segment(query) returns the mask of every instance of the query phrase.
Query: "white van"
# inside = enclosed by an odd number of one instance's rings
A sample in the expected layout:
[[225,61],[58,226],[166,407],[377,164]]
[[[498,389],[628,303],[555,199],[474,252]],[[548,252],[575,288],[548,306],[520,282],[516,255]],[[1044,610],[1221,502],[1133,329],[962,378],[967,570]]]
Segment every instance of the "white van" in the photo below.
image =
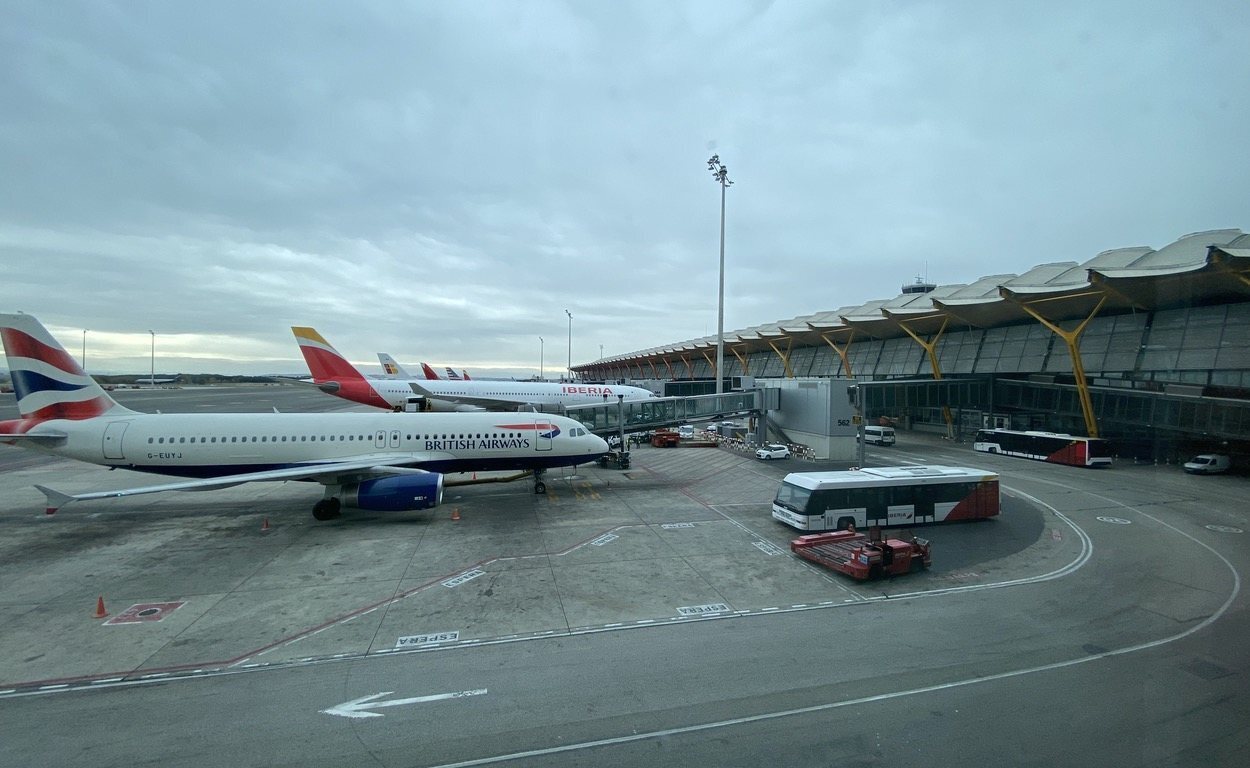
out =
[[1215,454],[1202,454],[1194,457],[1183,465],[1184,472],[1195,474],[1213,474],[1227,472],[1230,466],[1230,460],[1228,456]]
[[864,426],[864,440],[866,444],[889,446],[894,445],[896,441],[895,429],[893,427],[871,426]]

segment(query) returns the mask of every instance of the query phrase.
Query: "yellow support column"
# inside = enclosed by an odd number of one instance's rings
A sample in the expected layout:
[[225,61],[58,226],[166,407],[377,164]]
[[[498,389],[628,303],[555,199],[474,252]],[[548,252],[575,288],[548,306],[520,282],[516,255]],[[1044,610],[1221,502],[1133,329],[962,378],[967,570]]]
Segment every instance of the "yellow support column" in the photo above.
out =
[[[944,317],[941,327],[933,337],[927,341],[922,339],[901,320],[897,323],[912,339],[924,349],[928,357],[935,382],[943,378],[936,352],[936,345],[942,336],[949,321],[949,317]],[[948,428],[948,438],[954,438],[953,419],[949,406],[944,404],[942,408],[943,416]]]
[[854,332],[853,328],[844,346],[840,347],[831,340],[827,334],[821,333],[821,337],[835,352],[840,358],[846,378],[854,378],[848,354],[849,348],[853,340]]
[[1090,321],[1095,317],[1107,300],[1107,295],[1103,294],[1093,311],[1071,331],[1067,331],[1044,317],[1031,306],[1009,295],[1003,296],[1015,303],[1028,314],[1062,339],[1067,347],[1072,366],[1087,432],[1089,437],[1099,437],[1099,432],[1088,384],[1080,354],[1080,338]]
[[682,361],[686,364],[688,380],[693,380],[693,366],[690,360],[688,355],[684,354],[681,357]]
[[749,358],[744,356],[740,351],[740,345],[730,348],[734,355],[738,360],[742,368],[742,375],[746,376],[750,376],[749,367]]
[[784,353],[772,340],[768,340],[769,345],[782,361],[786,378],[795,378],[789,362],[789,354],[792,348],[793,341],[792,337],[787,337],[787,345]]

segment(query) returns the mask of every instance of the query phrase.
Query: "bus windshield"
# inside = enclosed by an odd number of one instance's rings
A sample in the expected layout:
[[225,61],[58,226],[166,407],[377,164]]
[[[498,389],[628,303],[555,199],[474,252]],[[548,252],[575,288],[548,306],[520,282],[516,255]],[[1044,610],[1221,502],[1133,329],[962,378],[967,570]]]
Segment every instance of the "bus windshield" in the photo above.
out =
[[807,489],[783,482],[778,489],[774,503],[800,514],[805,514],[812,491]]

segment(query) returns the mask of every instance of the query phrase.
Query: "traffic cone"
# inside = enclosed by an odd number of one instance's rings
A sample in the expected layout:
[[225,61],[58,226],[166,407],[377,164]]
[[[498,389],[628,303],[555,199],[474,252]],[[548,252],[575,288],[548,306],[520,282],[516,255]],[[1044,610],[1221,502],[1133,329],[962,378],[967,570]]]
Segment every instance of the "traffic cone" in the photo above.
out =
[[460,511],[458,507],[454,507],[452,512],[451,519],[453,521],[460,521],[461,517]]
[[474,471],[472,475],[472,480],[476,480],[476,472]]
[[100,596],[97,602],[97,606],[93,618],[99,619],[109,616],[109,614],[106,609],[102,596]]
[[261,532],[268,532],[270,529],[270,525],[268,519],[264,517],[263,523],[261,528]]

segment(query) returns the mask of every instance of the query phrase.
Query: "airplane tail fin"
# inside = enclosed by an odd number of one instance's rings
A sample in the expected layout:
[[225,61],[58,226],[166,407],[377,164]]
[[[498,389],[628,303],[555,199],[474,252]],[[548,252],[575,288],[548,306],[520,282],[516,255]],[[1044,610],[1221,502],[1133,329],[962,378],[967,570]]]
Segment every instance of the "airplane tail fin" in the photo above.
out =
[[407,379],[413,377],[387,353],[378,353],[378,357],[386,375]]
[[449,366],[445,367],[448,379],[453,380],[460,380],[460,376]]
[[440,378],[436,372],[426,363],[422,362],[421,364],[423,372],[427,380],[439,380]]
[[21,418],[41,421],[51,419],[88,419],[110,412],[131,413],[114,401],[96,381],[85,372],[34,316],[23,314],[0,314],[0,335],[2,339]]
[[364,376],[314,329],[310,327],[291,327],[314,380],[318,383],[330,380],[365,380]]
[[467,381],[471,380],[471,379],[467,371],[468,370],[462,370],[462,376],[463,380]]

